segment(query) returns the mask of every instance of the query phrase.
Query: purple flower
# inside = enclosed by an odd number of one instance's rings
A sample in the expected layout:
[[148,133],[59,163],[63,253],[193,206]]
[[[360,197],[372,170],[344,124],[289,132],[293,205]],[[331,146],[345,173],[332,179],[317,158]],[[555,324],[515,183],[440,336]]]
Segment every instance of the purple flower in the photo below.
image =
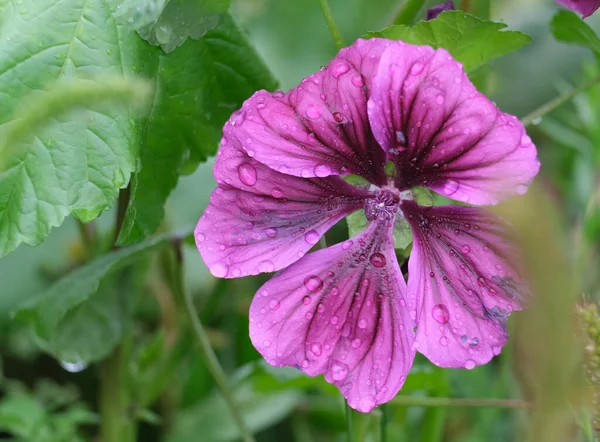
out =
[[[488,362],[507,343],[506,320],[512,310],[520,309],[523,291],[507,226],[493,214],[480,208],[461,206],[422,207],[413,200],[412,188],[422,186],[461,202],[477,205],[492,205],[514,194],[524,194],[539,168],[536,149],[517,118],[501,112],[471,84],[462,67],[447,51],[382,39],[360,40],[342,51],[323,69],[287,93],[258,91],[226,123],[214,170],[218,186],[196,229],[196,242],[205,262],[216,277],[232,278],[284,269],[259,289],[250,308],[250,337],[255,347],[272,366],[294,366],[311,376],[324,374],[327,381],[337,385],[352,407],[364,412],[393,398],[401,388],[418,350],[438,366],[471,368]],[[363,233],[345,242],[305,255],[331,227],[347,215],[361,209],[370,223]],[[398,264],[393,243],[394,224],[407,219],[415,236],[406,283]],[[353,187],[340,177],[349,174],[359,175],[371,183],[369,188]],[[395,177],[388,177],[384,168],[387,161],[395,163]]]
[[600,6],[600,0],[556,0],[558,4],[570,9],[582,15],[582,18],[585,18],[593,14]]
[[453,1],[448,1],[439,4],[428,9],[426,13],[426,21],[428,21],[437,18],[441,13],[445,11],[454,10],[455,8]]

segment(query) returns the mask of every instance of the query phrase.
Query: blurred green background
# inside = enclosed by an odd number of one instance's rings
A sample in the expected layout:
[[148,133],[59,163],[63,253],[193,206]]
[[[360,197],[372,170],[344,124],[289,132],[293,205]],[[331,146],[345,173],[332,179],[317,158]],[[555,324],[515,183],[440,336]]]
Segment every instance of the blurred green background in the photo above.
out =
[[[248,422],[260,441],[345,441],[344,404],[336,389],[321,378],[308,378],[293,369],[274,369],[264,364],[248,338],[247,309],[256,289],[267,277],[253,277],[238,281],[217,281],[208,272],[194,246],[185,247],[186,279],[220,360],[229,375]],[[0,352],[5,396],[0,402],[0,419],[47,422],[64,432],[66,440],[73,440],[69,428],[78,426],[81,436],[95,433],[99,367],[56,361],[38,350],[29,330],[10,318],[12,308],[43,289],[59,274],[79,261],[81,250],[76,222],[70,219],[37,248],[23,246],[0,262]],[[527,199],[530,209],[538,211],[564,259],[547,265],[554,278],[573,278],[579,286],[568,286],[587,301],[596,300],[600,294],[598,251],[600,234],[600,88],[590,89],[530,129],[538,146],[543,169],[538,179],[548,202],[536,209],[537,199]],[[492,18],[531,35],[534,43],[493,63],[488,84],[488,95],[505,111],[521,117],[573,85],[598,75],[600,68],[587,50],[556,43],[549,32],[549,22],[558,7],[552,0],[492,0]],[[336,52],[317,0],[236,0],[234,15],[285,90],[326,64]],[[203,442],[238,440],[235,428],[217,394],[199,351],[190,339],[173,368],[165,372],[167,389],[155,406],[139,410],[140,441]],[[368,415],[354,414],[359,441],[378,441],[380,420],[388,421],[389,441],[437,441],[492,442],[525,440],[526,429],[532,424],[531,413],[520,408],[469,406],[434,407],[406,406],[399,401]],[[400,395],[404,397],[501,398],[522,401],[537,399],[526,365],[529,345],[552,346],[557,340],[545,342],[543,336],[526,336],[519,345],[520,332],[534,333],[524,325],[514,327],[514,318],[510,321],[515,333],[503,353],[491,363],[471,371],[440,369],[419,357]],[[211,160],[183,178],[168,202],[166,226],[171,228],[195,223],[206,206],[214,185]],[[388,26],[401,0],[331,0],[332,9],[347,44],[368,31]],[[177,328],[161,295],[162,288],[150,281],[136,307],[135,344],[151,366],[155,334],[177,333]],[[560,313],[541,318],[541,325],[570,335],[574,311],[568,297],[557,300]],[[587,422],[579,407],[588,400],[566,379],[560,396],[569,398],[573,422]],[[592,429],[587,424],[572,426],[568,440],[591,440]],[[565,411],[558,398],[543,400],[558,403],[544,418],[551,420]],[[115,215],[109,211],[97,221],[98,229],[108,229]],[[343,222],[328,237],[329,241],[341,240],[346,233]],[[587,22],[600,30],[600,13]],[[550,379],[562,385],[555,373]]]

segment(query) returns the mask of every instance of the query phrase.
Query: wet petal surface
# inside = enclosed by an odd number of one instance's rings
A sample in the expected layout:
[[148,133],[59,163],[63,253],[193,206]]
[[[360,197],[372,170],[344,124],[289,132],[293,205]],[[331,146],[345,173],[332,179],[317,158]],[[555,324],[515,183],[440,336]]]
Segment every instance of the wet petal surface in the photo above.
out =
[[494,355],[499,354],[507,339],[506,322],[512,310],[520,310],[527,291],[517,272],[516,251],[510,237],[507,225],[490,212],[477,208],[454,206],[422,207],[411,201],[403,201],[401,208],[413,230],[415,240],[409,262],[408,293],[417,297],[417,322],[416,349],[427,357],[435,364],[442,367],[458,367],[470,369],[488,362]]
[[397,166],[397,185],[401,190],[419,186],[424,186],[453,199],[478,205],[494,204],[511,195],[525,193],[530,183],[539,170],[536,148],[516,117],[500,112],[492,102],[476,90],[463,71],[462,65],[452,59],[448,51],[398,42],[386,49],[381,58],[377,75],[374,79],[368,106],[369,117],[374,135]]
[[405,294],[406,286],[397,263],[391,239],[392,221],[375,222],[362,234],[346,242],[310,254],[270,280],[256,294],[250,309],[250,337],[255,347],[270,364],[277,366],[293,366],[312,376],[324,374],[327,381],[336,385],[347,399],[350,406],[360,411],[367,412],[377,405],[390,400],[399,391],[412,364],[414,356],[413,344],[414,338],[413,326],[414,304]]
[[213,193],[208,207],[197,225],[195,233],[196,243],[203,258],[213,275],[227,278],[238,277],[279,270],[296,261],[318,242],[321,236],[340,219],[352,212],[363,207],[365,198],[371,193],[350,186],[338,177],[305,179],[283,174],[273,170],[249,157],[231,131],[230,125],[224,128],[225,134],[214,169],[218,187]]
[[375,184],[383,184],[385,180],[384,170],[385,154],[375,140],[371,131],[367,116],[368,89],[381,55],[389,41],[380,39],[359,40],[353,45],[344,49],[322,70],[303,80],[301,84],[287,93],[260,91],[245,102],[241,110],[233,114],[231,121],[235,132],[249,156],[274,169],[290,175],[306,177],[320,177],[350,173],[360,175]]

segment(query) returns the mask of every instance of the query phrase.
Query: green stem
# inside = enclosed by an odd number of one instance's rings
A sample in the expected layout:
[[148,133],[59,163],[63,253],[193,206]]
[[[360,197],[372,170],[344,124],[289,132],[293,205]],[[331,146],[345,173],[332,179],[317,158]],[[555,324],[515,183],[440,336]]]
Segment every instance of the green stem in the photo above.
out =
[[600,75],[591,80],[560,95],[554,99],[546,103],[520,120],[525,126],[528,126],[573,98],[580,93],[593,86],[600,83]]
[[343,40],[340,32],[333,18],[332,12],[328,2],[328,0],[319,0],[321,8],[329,29],[333,39],[338,49],[342,49],[344,46]]
[[100,392],[99,405],[101,416],[101,440],[104,442],[135,442],[136,438],[136,426],[131,414],[128,390],[125,380],[125,372],[127,364],[128,343],[126,338],[124,343],[119,346],[110,356],[101,363],[100,368],[100,381],[101,385]]
[[387,426],[389,418],[389,410],[387,404],[382,404],[380,407],[382,414],[381,420],[380,423],[381,426],[380,431],[380,442],[387,442]]
[[354,432],[353,413],[352,408],[349,406],[347,402],[345,402],[345,411],[347,427],[347,442],[354,442]]
[[393,22],[394,25],[412,25],[417,15],[423,6],[426,0],[407,0],[403,7],[398,13],[394,19]]
[[531,407],[530,403],[521,400],[503,399],[471,398],[458,398],[436,397],[397,396],[389,402],[392,405],[431,407],[487,407],[510,408],[518,409]]
[[[208,336],[205,331],[195,307],[190,293],[185,287],[180,262],[179,269],[179,273],[174,289],[178,291],[183,298],[200,347],[206,359],[207,367],[220,391],[244,441],[247,442],[255,442],[251,432],[244,421],[241,413],[236,403],[232,392],[229,388],[226,375],[219,362],[211,346]],[[176,248],[176,252],[181,258],[180,244],[175,244]]]

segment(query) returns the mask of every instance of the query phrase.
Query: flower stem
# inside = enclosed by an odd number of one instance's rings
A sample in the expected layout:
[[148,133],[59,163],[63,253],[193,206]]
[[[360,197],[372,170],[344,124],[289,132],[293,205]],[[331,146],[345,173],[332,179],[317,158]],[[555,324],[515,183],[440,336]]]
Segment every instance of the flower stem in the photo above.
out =
[[540,119],[544,116],[557,108],[585,90],[599,83],[600,83],[600,75],[591,80],[562,94],[541,106],[521,119],[524,126],[528,126]]
[[508,399],[468,398],[427,397],[405,396],[398,396],[393,399],[389,403],[393,405],[430,407],[487,407],[510,408],[518,409],[531,407],[531,404],[525,401]]
[[[244,421],[242,415],[228,386],[226,375],[218,360],[212,348],[207,334],[200,320],[192,299],[190,292],[186,289],[184,284],[181,263],[179,263],[178,274],[173,288],[179,292],[177,295],[183,298],[185,302],[186,308],[202,351],[206,359],[207,367],[222,395],[244,442],[255,442],[251,432]],[[176,250],[177,256],[181,258],[181,250]],[[180,248],[180,243],[176,243],[176,248]]]
[[412,25],[418,13],[424,5],[425,0],[407,0],[403,7],[398,13],[394,19],[393,22],[394,25]]
[[352,408],[347,404],[349,403],[345,402],[345,409],[347,428],[347,442],[354,442],[354,426],[353,421]]
[[380,428],[380,442],[387,442],[387,425],[389,418],[389,410],[387,404],[382,404],[380,407],[382,414],[381,420],[380,423],[381,427]]
[[331,9],[329,5],[328,0],[319,0],[321,8],[329,29],[333,39],[338,49],[343,49],[344,45],[341,34],[333,18]]

